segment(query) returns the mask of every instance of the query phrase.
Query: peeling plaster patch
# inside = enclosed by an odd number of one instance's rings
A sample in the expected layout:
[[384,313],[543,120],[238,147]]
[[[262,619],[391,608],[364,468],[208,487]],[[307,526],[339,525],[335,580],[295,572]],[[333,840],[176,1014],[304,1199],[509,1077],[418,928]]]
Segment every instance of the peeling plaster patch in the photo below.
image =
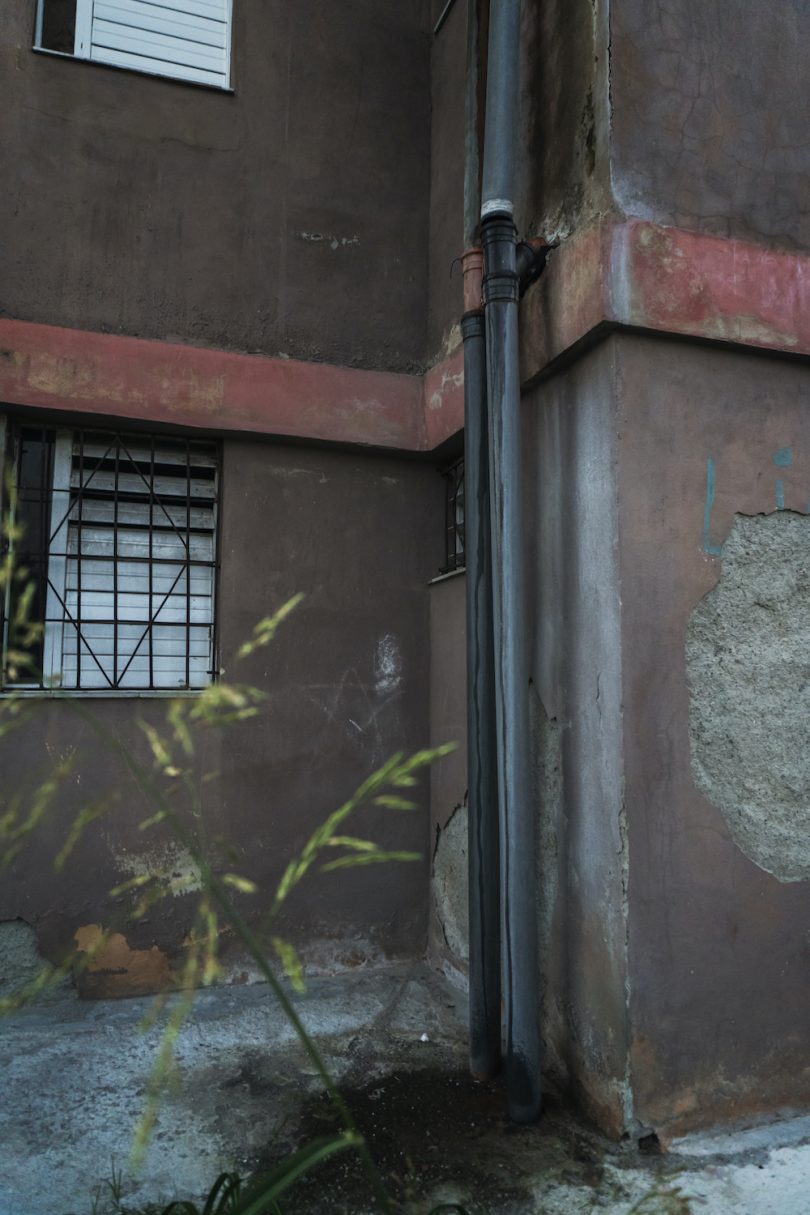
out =
[[440,386],[430,396],[427,403],[428,410],[435,411],[442,409],[445,395],[449,392],[457,391],[463,387],[463,371],[456,373],[443,372]]
[[198,868],[189,854],[182,846],[175,842],[168,842],[134,854],[121,851],[114,856],[116,868],[128,877],[158,876],[166,881],[168,892],[175,896],[199,890],[203,887]]
[[692,771],[697,787],[722,811],[736,844],[755,863],[784,882],[810,879],[810,518],[793,512],[781,512],[764,516],[737,516],[722,549],[722,577],[694,610],[688,624],[686,644],[687,674],[691,694],[689,719]]
[[155,945],[148,949],[132,949],[122,934],[113,932],[102,945],[103,931],[100,925],[92,924],[79,928],[74,935],[78,953],[95,953],[85,970],[78,976],[77,983],[80,995],[91,998],[108,998],[152,994],[177,986],[167,956]]
[[288,479],[300,477],[314,478],[318,483],[324,484],[328,481],[324,471],[312,468],[292,467],[278,465],[270,470],[272,476],[281,479]]
[[[0,922],[0,998],[8,997],[22,990],[28,984],[35,980],[46,964],[38,950],[36,932],[33,926],[20,918]],[[63,988],[70,983],[69,977],[57,982],[55,987]]]
[[298,238],[306,243],[315,244],[327,244],[332,251],[349,246],[356,246],[360,244],[360,239],[356,234],[351,237],[340,237],[328,234],[313,232],[300,231],[295,234]]
[[402,661],[397,638],[390,634],[385,634],[379,640],[376,647],[374,657],[374,680],[377,693],[382,694],[389,693],[397,689],[401,683]]
[[468,907],[468,810],[465,804],[456,808],[444,828],[438,830],[433,863],[433,876],[432,880],[434,903],[448,949],[457,960],[467,962],[469,958]]

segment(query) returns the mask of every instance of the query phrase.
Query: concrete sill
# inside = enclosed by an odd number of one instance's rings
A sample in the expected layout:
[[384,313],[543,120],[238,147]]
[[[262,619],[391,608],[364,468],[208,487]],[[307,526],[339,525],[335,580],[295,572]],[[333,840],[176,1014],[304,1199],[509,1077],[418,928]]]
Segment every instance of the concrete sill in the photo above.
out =
[[102,61],[57,51],[42,47],[32,46],[32,50],[35,54],[63,60],[68,60],[98,68],[103,68],[118,73],[123,73],[163,81],[176,86],[182,86],[231,96],[235,96],[235,88],[228,86],[222,86],[200,81],[188,80],[132,67],[108,63]]
[[436,585],[466,574],[466,567],[461,567],[461,568],[439,575],[428,582],[428,586]]

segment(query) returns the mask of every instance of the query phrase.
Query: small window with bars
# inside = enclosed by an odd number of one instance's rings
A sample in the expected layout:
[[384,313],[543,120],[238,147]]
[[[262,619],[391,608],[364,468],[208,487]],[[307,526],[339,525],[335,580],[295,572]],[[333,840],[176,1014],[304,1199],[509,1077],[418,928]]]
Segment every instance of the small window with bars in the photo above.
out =
[[445,481],[445,561],[440,573],[445,574],[465,568],[464,495],[464,460],[463,455],[441,471]]
[[[11,559],[15,575],[6,585],[3,612],[4,690],[48,688],[102,692],[200,689],[212,681],[214,670],[214,614],[217,550],[218,451],[215,444],[165,436],[34,426],[9,420],[5,424],[6,486],[4,549]],[[22,617],[34,624],[21,643],[12,634]]]

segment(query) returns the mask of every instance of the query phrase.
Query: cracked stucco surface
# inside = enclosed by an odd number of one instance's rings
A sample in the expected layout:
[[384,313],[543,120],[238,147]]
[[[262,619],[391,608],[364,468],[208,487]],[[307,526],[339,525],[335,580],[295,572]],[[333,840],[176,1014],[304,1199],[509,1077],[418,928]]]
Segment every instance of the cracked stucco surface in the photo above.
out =
[[696,607],[688,624],[686,650],[690,692],[690,731],[692,770],[697,787],[721,810],[737,845],[751,860],[784,883],[810,879],[810,517],[783,511],[765,516],[737,516],[722,551],[722,573],[719,583]]
[[466,804],[456,808],[445,826],[438,834],[433,864],[433,891],[436,911],[448,949],[455,959],[466,963],[469,958],[468,902],[468,813]]

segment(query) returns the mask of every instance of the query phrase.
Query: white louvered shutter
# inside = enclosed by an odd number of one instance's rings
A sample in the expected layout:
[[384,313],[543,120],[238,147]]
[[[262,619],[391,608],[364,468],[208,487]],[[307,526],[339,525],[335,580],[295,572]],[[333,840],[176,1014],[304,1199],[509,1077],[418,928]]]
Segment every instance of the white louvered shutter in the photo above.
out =
[[212,85],[225,88],[229,87],[231,8],[231,0],[82,0],[78,0],[75,55],[110,64]]
[[72,441],[68,461],[59,453],[64,443],[60,435],[54,465],[54,517],[67,496],[58,481],[59,470],[66,467],[70,478],[69,507],[65,525],[53,524],[49,577],[55,587],[64,578],[64,609],[59,641],[50,640],[50,670],[61,669],[62,688],[147,690],[203,687],[212,680],[216,509],[216,457],[210,445],[136,437],[87,434]]

